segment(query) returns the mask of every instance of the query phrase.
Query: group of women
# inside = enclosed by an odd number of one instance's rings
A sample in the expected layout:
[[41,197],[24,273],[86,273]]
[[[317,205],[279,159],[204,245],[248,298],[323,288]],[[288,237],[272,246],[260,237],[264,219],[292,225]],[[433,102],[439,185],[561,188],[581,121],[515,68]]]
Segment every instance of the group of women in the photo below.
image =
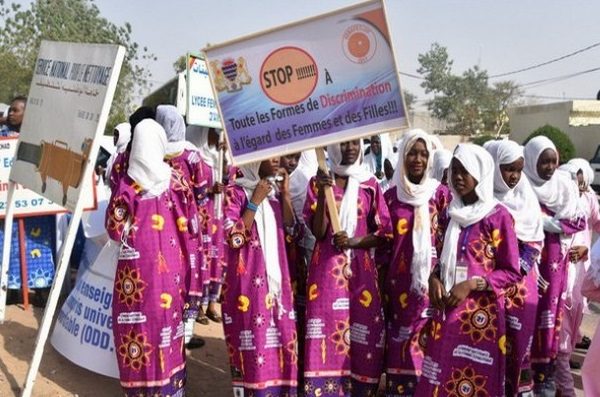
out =
[[[575,305],[565,305],[569,271],[588,258],[589,239],[579,245],[575,237],[594,229],[598,206],[586,212],[582,198],[589,188],[589,165],[574,160],[568,173],[558,169],[558,151],[547,137],[534,137],[523,147],[512,141],[495,141],[483,147],[460,143],[450,155],[435,137],[419,129],[406,132],[398,143],[392,171],[375,143],[367,160],[361,139],[327,146],[330,171],[318,169],[314,150],[218,171],[217,138],[200,129],[188,128],[187,142],[183,120],[171,106],[159,106],[155,116],[149,110],[136,112],[131,118],[132,142],[115,158],[110,177],[112,196],[105,223],[110,236],[121,243],[113,308],[115,342],[123,388],[128,396],[185,395],[185,336],[201,310],[203,298],[215,302],[222,282],[222,316],[235,396],[439,396],[553,395],[563,318]],[[341,229],[332,223],[326,194],[331,189]],[[580,312],[570,314],[572,335],[582,321]],[[222,195],[222,218],[216,209]],[[371,172],[367,161],[379,170]]]

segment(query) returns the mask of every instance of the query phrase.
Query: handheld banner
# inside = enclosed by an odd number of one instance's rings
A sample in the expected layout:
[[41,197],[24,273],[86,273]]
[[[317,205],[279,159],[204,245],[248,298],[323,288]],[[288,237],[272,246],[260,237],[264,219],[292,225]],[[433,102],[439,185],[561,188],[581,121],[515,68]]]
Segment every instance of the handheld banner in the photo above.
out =
[[379,0],[360,4],[276,29],[205,49],[209,71],[234,164],[238,165],[339,142],[406,127],[407,119],[383,2]]

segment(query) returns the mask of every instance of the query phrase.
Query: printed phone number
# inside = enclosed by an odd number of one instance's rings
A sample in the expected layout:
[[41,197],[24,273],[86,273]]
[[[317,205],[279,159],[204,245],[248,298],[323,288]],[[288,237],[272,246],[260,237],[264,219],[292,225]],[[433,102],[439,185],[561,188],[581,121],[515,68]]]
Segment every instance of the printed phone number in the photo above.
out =
[[[39,207],[43,205],[50,205],[54,203],[49,200],[42,198],[33,198],[28,200],[24,199],[15,200],[14,204],[16,208],[32,208]],[[0,201],[0,210],[6,210],[6,201]]]

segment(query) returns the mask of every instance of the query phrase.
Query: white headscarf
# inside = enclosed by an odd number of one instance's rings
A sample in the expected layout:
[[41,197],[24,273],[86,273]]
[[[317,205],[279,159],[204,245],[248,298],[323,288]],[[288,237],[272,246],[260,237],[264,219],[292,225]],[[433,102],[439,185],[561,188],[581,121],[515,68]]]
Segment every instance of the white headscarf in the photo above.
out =
[[[386,158],[390,161],[394,160],[393,144],[392,143],[388,133],[384,133],[379,135],[381,151],[380,157],[381,163],[381,172],[385,173],[384,172],[384,166]],[[371,150],[369,154],[364,157],[363,165],[374,175],[377,171],[377,160],[379,156],[375,155]],[[381,179],[385,179],[385,175],[384,177]],[[395,164],[394,162],[391,164]]]
[[545,150],[550,149],[554,150],[558,156],[558,152],[555,146],[550,139],[544,136],[539,136],[532,138],[524,147],[525,166],[524,170],[531,183],[531,185],[538,198],[539,202],[555,213],[555,219],[572,219],[576,217],[578,212],[578,195],[577,186],[571,180],[570,176],[562,170],[556,170],[549,181],[542,179],[537,172],[537,164],[540,156]]
[[[412,234],[413,255],[411,265],[412,284],[411,289],[419,293],[426,293],[428,289],[428,280],[431,270],[433,248],[431,238],[431,222],[429,210],[429,201],[436,191],[440,182],[430,177],[433,160],[433,147],[431,136],[424,131],[416,129],[405,134],[399,148],[399,158],[393,178],[393,184],[397,190],[397,197],[400,202],[408,204],[414,207],[414,223]],[[414,184],[409,181],[405,164],[405,160],[408,153],[419,139],[424,141],[429,156],[424,175],[419,184]]]
[[350,238],[354,237],[357,224],[358,194],[360,184],[374,177],[369,171],[363,167],[362,162],[364,154],[362,140],[360,140],[359,154],[354,164],[348,165],[342,165],[342,156],[340,144],[335,144],[327,146],[327,151],[333,172],[340,176],[347,176],[348,180],[340,209],[340,221],[342,229],[345,230]]
[[115,151],[111,155],[107,161],[107,164],[105,172],[105,178],[109,178],[115,161],[118,155],[126,150],[128,144],[131,138],[131,127],[129,123],[120,123],[114,128],[118,133],[118,138]]
[[449,206],[450,221],[446,232],[440,261],[442,280],[447,292],[454,286],[458,246],[461,229],[474,224],[478,222],[488,215],[498,203],[494,196],[493,186],[494,174],[494,162],[491,156],[483,147],[472,144],[459,144],[455,149],[453,158],[458,160],[472,177],[478,182],[474,189],[479,201],[466,206],[451,183],[452,172],[450,168],[448,178],[450,182],[449,185],[454,197]]
[[438,149],[433,152],[433,163],[432,174],[435,179],[441,182],[443,178],[444,172],[447,168],[448,169],[452,158],[452,154],[449,150],[443,149]]
[[171,173],[170,167],[163,160],[166,153],[167,141],[166,135],[164,130],[158,123],[151,119],[145,119],[136,126],[134,132],[127,173],[141,188],[153,196],[157,196],[161,194],[169,188]]
[[495,160],[494,181],[494,194],[497,200],[501,202],[511,213],[515,221],[515,226],[517,238],[521,241],[528,242],[536,242],[544,240],[544,234],[541,209],[539,203],[527,177],[522,175],[516,186],[511,190],[502,177],[499,165],[510,164],[516,161],[520,158],[524,158],[523,147],[515,142],[508,140],[502,141],[493,141],[498,143],[487,147],[487,149]]
[[580,170],[582,171],[584,184],[586,189],[588,190],[592,189],[590,187],[595,177],[595,173],[588,161],[582,158],[575,158],[570,160],[567,164],[570,164],[577,168],[575,172],[575,180],[578,171]]
[[302,213],[306,197],[306,192],[310,178],[316,175],[318,168],[318,162],[314,148],[301,153],[297,168],[293,171],[289,177],[290,188],[290,192],[292,203],[297,220],[303,220]]
[[[281,293],[282,295],[282,274],[279,259],[280,248],[278,243],[277,224],[274,212],[268,200],[276,194],[272,189],[268,199],[263,200],[258,207],[254,217],[264,259],[266,263],[266,268],[268,289],[271,296],[277,301],[280,317],[285,311],[282,304]],[[236,185],[243,187],[249,202],[255,189],[260,180],[259,171],[261,162],[253,162],[240,167],[243,176],[235,181]]]
[[185,140],[185,136],[186,128],[184,119],[178,112],[176,107],[172,105],[158,105],[156,112],[156,121],[164,128],[168,140],[167,151],[167,155],[173,155],[181,153],[184,149],[195,150],[196,148]]
[[186,130],[186,139],[195,146],[204,162],[211,168],[213,180],[213,183],[217,181],[218,177],[218,170],[219,152],[216,147],[212,147],[208,145],[209,129],[210,128],[193,125],[189,125]]
[[116,145],[116,149],[118,153],[124,152],[131,138],[131,126],[128,122],[124,122],[117,125],[115,129],[118,133],[118,137]]

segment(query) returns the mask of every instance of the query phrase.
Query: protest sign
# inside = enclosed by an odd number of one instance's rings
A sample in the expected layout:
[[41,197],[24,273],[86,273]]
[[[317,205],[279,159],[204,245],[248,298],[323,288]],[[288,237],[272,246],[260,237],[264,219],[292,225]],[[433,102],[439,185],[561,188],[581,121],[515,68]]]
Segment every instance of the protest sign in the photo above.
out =
[[215,99],[213,93],[205,60],[202,56],[193,54],[188,54],[187,71],[187,109],[186,120],[188,124],[216,128],[221,128],[221,123]]
[[114,348],[112,309],[113,289],[119,246],[116,242],[109,241],[104,247],[91,267],[84,270],[59,313],[51,339],[51,343],[57,351],[76,364],[91,371],[115,378],[119,377],[116,354]]
[[94,143],[95,138],[102,135],[103,129],[99,129],[102,110],[108,112],[112,98],[106,103],[110,83],[118,78],[120,67],[115,67],[119,47],[93,44],[43,42],[35,65],[25,114],[19,138],[19,144],[10,175],[11,180],[59,204],[72,211],[81,193],[82,179],[86,164],[95,159],[98,143]]
[[379,0],[360,4],[273,30],[205,49],[209,71],[234,163],[238,165],[333,143],[406,127],[407,119],[383,3]]
[[[15,216],[20,217],[36,216],[60,213],[66,211],[64,207],[17,184],[15,192]],[[16,152],[18,142],[18,138],[0,138],[0,218],[4,217],[7,205],[7,196],[10,172]],[[97,200],[95,184],[87,184],[85,192],[82,195],[84,202],[84,210],[95,209]]]

